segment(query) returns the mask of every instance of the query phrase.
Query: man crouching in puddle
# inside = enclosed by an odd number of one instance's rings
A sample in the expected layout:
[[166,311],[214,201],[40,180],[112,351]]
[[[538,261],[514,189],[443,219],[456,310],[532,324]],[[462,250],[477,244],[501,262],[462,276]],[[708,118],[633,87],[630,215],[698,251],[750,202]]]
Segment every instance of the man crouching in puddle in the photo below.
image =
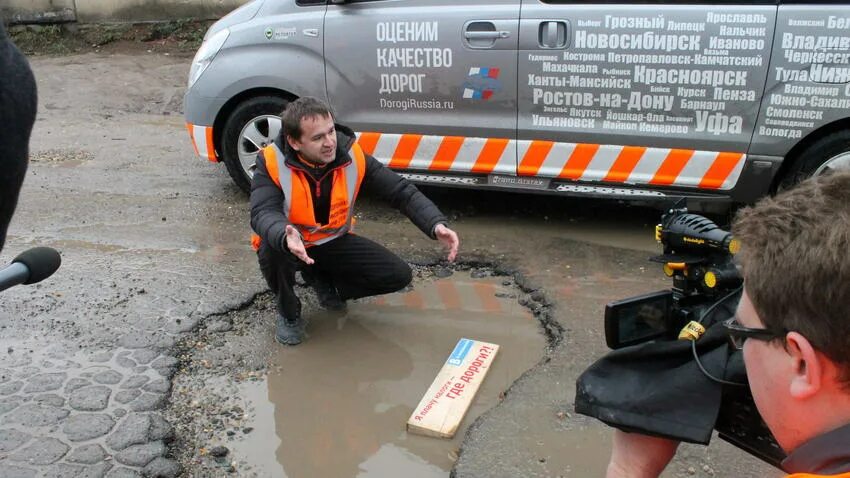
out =
[[321,306],[330,309],[343,309],[346,300],[394,292],[406,287],[413,279],[409,265],[382,246],[352,232],[353,207],[362,186],[383,198],[409,218],[421,231],[448,247],[448,261],[454,261],[460,244],[457,234],[446,226],[447,220],[437,207],[412,184],[362,151],[352,130],[336,123],[329,107],[315,98],[305,97],[290,103],[283,113],[281,133],[274,143],[262,149],[258,155],[250,196],[252,229],[256,232],[251,241],[257,251],[261,272],[277,297],[276,341],[286,345],[298,345],[304,338],[306,323],[301,315],[301,301],[294,292],[295,272],[300,270],[305,280],[316,292]]

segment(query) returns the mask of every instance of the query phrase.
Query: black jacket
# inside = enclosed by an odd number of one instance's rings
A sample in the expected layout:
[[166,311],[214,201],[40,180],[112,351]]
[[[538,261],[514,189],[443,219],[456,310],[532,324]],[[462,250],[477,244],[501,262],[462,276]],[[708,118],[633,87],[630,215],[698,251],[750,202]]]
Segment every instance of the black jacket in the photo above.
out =
[[36,113],[36,84],[31,70],[24,56],[8,38],[0,21],[0,248],[2,250],[8,224],[14,211],[21,186],[27,168],[28,144]]
[[[410,219],[425,234],[434,239],[434,229],[438,224],[446,222],[446,218],[435,205],[408,181],[384,166],[372,156],[366,154],[366,170],[360,191],[376,194],[384,199]],[[290,223],[284,211],[284,194],[269,176],[261,150],[258,156],[250,196],[252,229],[271,247],[281,252],[285,251],[285,227]],[[328,221],[332,183],[331,170],[345,166],[352,160],[348,153],[354,141],[354,132],[347,127],[337,124],[337,152],[335,160],[323,168],[311,168],[298,160],[295,153],[283,139],[278,137],[277,145],[284,153],[286,166],[304,172],[318,192],[313,198],[316,222],[325,225]]]

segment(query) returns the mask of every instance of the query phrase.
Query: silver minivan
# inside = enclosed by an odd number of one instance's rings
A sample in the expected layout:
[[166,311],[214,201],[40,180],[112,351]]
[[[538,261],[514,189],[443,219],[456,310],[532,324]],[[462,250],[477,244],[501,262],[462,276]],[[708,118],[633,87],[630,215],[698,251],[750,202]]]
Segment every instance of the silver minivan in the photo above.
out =
[[686,196],[702,201],[749,202],[798,177],[850,166],[850,3],[789,1],[715,1],[435,0],[252,0],[211,26],[192,64],[184,110],[196,154],[213,162],[223,161],[237,185],[248,190],[257,151],[275,138],[281,127],[278,115],[290,100],[305,95],[326,99],[340,122],[354,128],[363,150],[417,183],[652,200]]

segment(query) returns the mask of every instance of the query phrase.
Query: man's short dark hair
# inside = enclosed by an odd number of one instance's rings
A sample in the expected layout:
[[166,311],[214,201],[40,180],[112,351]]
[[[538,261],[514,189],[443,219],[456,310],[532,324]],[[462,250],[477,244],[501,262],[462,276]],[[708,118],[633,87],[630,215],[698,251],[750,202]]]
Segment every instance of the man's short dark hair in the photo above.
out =
[[741,264],[747,293],[766,328],[778,334],[794,330],[806,337],[813,346],[841,367],[843,380],[850,386],[850,263],[850,170],[809,179],[792,188],[740,211],[733,227],[733,232],[741,240],[742,248],[738,258]]
[[27,168],[29,138],[34,124],[37,106],[36,86],[32,72],[25,58],[8,38],[0,21],[0,126],[0,191],[0,251],[4,246],[8,226],[14,212],[19,194]]
[[330,107],[320,100],[313,97],[302,97],[290,103],[282,114],[282,121],[284,138],[287,136],[300,141],[303,132],[301,126],[301,121],[305,118],[319,117],[324,118],[329,116],[333,119],[334,115]]

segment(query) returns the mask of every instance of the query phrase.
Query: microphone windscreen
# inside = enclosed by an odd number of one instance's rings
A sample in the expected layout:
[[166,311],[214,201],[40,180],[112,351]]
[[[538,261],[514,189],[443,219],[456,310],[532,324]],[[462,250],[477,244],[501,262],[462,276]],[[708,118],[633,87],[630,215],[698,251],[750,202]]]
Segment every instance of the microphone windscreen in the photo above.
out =
[[52,248],[46,247],[36,247],[27,250],[18,255],[13,261],[24,264],[29,269],[30,273],[29,278],[23,284],[31,284],[39,282],[45,279],[54,273],[61,266],[61,257],[58,251]]

